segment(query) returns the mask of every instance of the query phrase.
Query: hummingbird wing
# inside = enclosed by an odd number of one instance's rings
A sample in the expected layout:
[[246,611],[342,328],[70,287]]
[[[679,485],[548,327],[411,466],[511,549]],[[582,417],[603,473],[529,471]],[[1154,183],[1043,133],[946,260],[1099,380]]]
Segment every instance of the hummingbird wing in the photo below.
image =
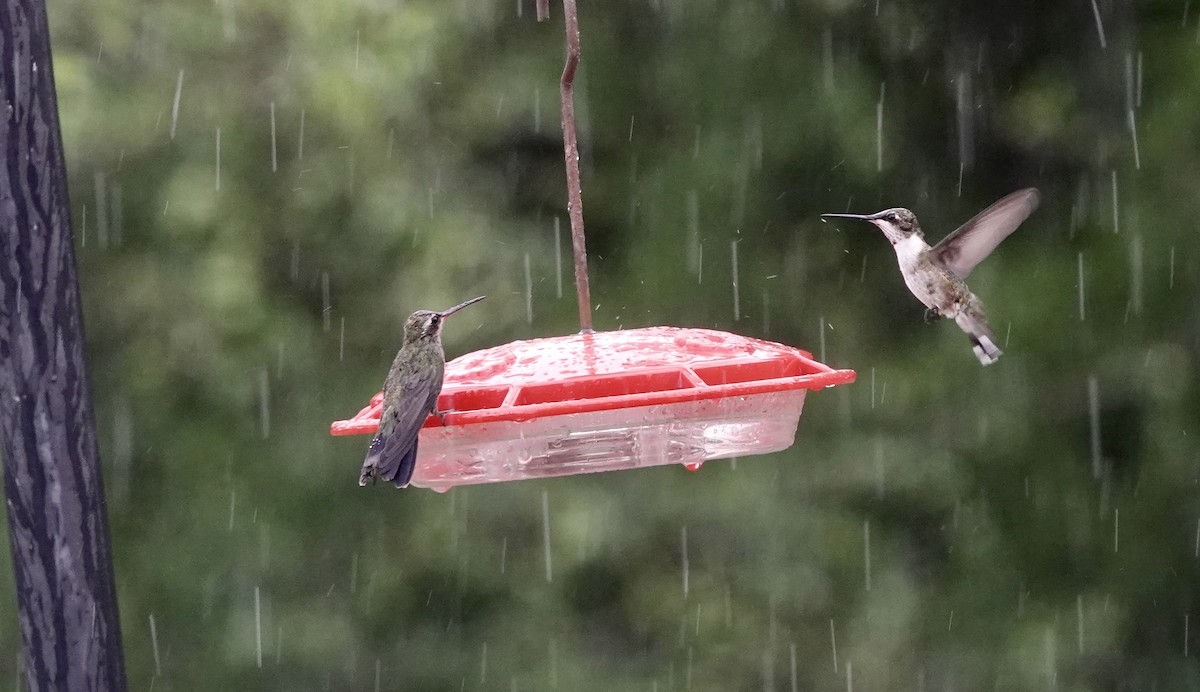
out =
[[982,211],[946,237],[930,250],[934,257],[942,262],[944,266],[960,278],[965,279],[974,267],[985,258],[1035,210],[1040,200],[1039,192],[1033,188],[1026,188],[1009,194]]
[[424,410],[426,414],[421,416],[421,420],[411,438],[411,442],[408,446],[407,451],[402,457],[396,467],[395,473],[390,479],[398,489],[408,485],[414,473],[416,462],[419,439],[419,432],[429,412],[435,409],[438,396],[440,392],[440,386],[437,386],[427,398]]
[[385,405],[381,415],[379,429],[372,441],[360,475],[360,485],[365,485],[374,477],[395,483],[399,488],[407,485],[415,469],[416,452],[419,432],[435,404],[441,387],[440,372],[436,379],[428,373],[416,372],[408,373],[399,383],[401,393],[395,405]]

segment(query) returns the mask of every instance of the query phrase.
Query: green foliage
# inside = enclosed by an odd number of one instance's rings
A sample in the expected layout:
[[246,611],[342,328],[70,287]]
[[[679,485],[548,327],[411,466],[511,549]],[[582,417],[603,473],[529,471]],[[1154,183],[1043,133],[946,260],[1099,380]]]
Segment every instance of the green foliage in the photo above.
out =
[[[557,298],[553,234],[567,231],[558,95],[563,43],[561,7],[539,25],[531,2],[59,2],[49,8],[129,677],[134,687],[158,689],[507,689],[920,689],[1183,689],[1200,681],[1194,660],[1197,589],[1200,315],[1197,310],[1200,116],[1196,18],[1168,3],[1100,4],[1106,49],[1087,3],[860,3],[807,1],[583,3],[583,62],[576,90],[595,321],[600,329],[666,324],[714,327],[799,345],[860,373],[857,385],[812,393],[792,450],[688,473],[672,468],[433,492],[356,487],[366,438],[330,438],[328,422],[354,413],[381,384],[408,312],[490,295],[446,329],[447,355],[577,328],[571,279]],[[819,212],[912,206],[933,241],[1000,195],[1029,184],[1043,190],[1042,208],[971,277],[1007,347],[1004,359],[983,371],[952,324],[922,324],[920,306],[905,292],[888,246],[870,227],[820,223]],[[733,314],[731,243],[738,243],[739,320]],[[1093,456],[1089,377],[1097,391],[1098,456]],[[533,272],[533,321],[525,319],[525,257]],[[0,628],[0,650],[17,650],[13,617]],[[550,504],[550,566],[543,548],[542,497]],[[10,569],[1,570],[0,592],[13,603]],[[0,659],[0,679],[15,679],[12,656]]]

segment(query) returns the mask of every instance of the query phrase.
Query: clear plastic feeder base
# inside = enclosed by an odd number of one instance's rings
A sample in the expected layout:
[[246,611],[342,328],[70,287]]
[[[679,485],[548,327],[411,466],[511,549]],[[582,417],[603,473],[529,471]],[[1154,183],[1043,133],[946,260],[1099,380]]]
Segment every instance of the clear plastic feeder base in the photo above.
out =
[[806,393],[805,389],[715,400],[689,401],[656,406],[554,416],[525,421],[424,429],[420,441],[420,462],[410,484],[443,492],[454,486],[631,469],[670,464],[700,465],[703,461],[781,451],[792,445]]

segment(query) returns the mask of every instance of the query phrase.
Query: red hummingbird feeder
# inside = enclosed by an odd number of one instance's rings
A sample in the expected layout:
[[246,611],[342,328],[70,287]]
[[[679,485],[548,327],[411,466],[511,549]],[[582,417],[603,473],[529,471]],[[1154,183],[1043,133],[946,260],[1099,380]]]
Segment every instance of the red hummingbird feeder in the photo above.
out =
[[[467,354],[448,362],[437,408],[445,417],[428,417],[421,431],[412,485],[443,491],[455,486],[679,464],[694,470],[707,460],[776,452],[792,445],[807,391],[855,381],[855,371],[829,368],[798,348],[719,331],[661,326],[599,333],[592,332],[572,91],[579,54],[578,27],[574,0],[564,0],[567,35],[567,60],[560,83],[564,143],[581,334],[519,341]],[[377,430],[381,412],[381,392],[351,419],[332,423],[333,435],[371,434]],[[548,17],[548,0],[538,0],[538,21]]]
[[[809,353],[789,346],[718,331],[667,326],[519,341],[467,354],[448,363],[438,409],[446,412],[444,420],[431,416],[420,433],[417,466],[410,484],[440,490],[463,485],[627,469],[675,463],[695,469],[706,460],[780,451],[792,445],[807,391],[854,381],[853,370],[834,370],[812,359]],[[333,435],[374,433],[379,423],[382,395],[378,394],[353,419],[332,423]]]

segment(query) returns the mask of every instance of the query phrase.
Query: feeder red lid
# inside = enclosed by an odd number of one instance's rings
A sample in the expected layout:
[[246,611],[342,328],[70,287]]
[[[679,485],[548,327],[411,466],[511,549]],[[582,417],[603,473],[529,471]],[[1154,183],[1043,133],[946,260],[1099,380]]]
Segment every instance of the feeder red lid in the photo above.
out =
[[[785,345],[714,330],[668,327],[645,328],[518,341],[464,355],[447,363],[444,386],[437,408],[447,413],[444,420],[430,416],[425,426],[463,426],[502,421],[520,421],[549,416],[751,395],[794,389],[817,389],[855,381],[854,370],[836,370],[812,359],[808,352]],[[330,432],[335,435],[368,434],[377,430],[382,394],[378,394],[352,419],[333,422]]]

